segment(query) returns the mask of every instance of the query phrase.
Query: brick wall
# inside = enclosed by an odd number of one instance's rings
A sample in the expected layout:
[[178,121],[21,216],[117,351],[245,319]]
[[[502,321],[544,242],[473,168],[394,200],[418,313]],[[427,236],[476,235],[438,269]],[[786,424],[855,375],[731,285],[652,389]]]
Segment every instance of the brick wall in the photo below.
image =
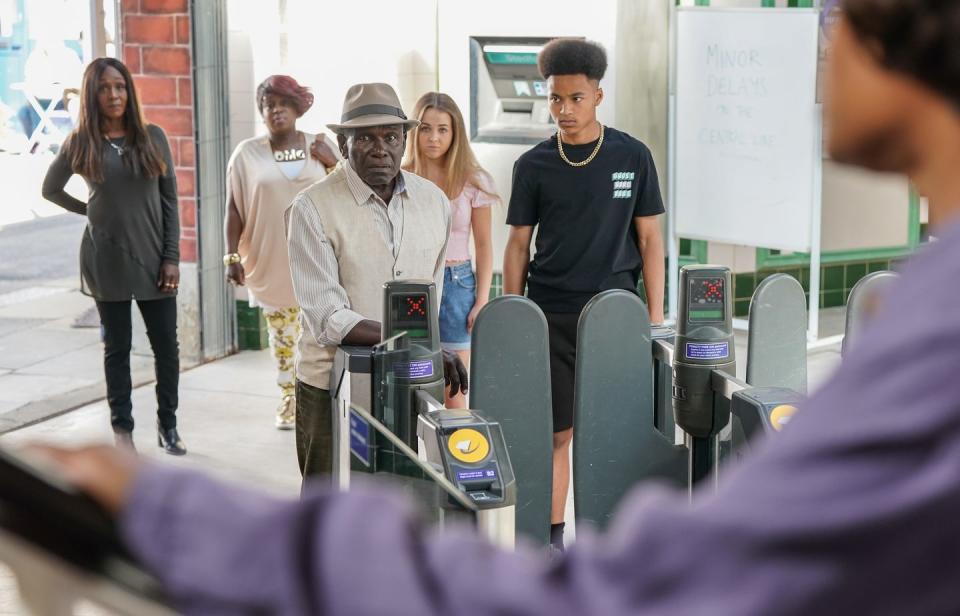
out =
[[133,75],[146,118],[164,129],[170,142],[178,183],[181,228],[181,261],[186,262],[197,262],[196,173],[195,160],[193,90],[191,63],[191,27],[188,0],[123,0],[120,13],[123,60]]

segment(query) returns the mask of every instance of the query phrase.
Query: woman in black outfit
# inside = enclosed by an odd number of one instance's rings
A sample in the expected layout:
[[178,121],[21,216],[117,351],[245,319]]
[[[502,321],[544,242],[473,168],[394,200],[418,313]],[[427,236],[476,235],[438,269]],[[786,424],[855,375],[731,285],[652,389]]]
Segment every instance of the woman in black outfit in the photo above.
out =
[[[176,427],[179,370],[176,296],[179,283],[179,221],[176,182],[169,146],[161,128],[144,122],[130,72],[119,60],[99,57],[88,66],[83,77],[79,121],[48,170],[43,185],[44,198],[88,219],[80,250],[82,292],[95,298],[101,321],[105,351],[104,363],[111,420],[117,444],[133,447],[130,361],[131,339],[131,302],[135,299],[143,317],[155,358],[158,411],[158,443],[169,454],[180,455],[187,453]],[[84,177],[90,190],[86,204],[63,191],[73,173]]]

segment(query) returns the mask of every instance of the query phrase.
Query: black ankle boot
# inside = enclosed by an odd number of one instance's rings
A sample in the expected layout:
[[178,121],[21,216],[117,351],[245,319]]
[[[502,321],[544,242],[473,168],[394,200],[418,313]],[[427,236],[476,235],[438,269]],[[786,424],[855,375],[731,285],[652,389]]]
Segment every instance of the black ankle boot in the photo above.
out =
[[136,450],[131,432],[120,430],[114,431],[115,437],[115,445],[119,448],[126,448],[135,453]]
[[186,448],[178,433],[176,428],[164,429],[158,423],[158,446],[164,449],[166,453],[179,456],[185,455],[187,452]]

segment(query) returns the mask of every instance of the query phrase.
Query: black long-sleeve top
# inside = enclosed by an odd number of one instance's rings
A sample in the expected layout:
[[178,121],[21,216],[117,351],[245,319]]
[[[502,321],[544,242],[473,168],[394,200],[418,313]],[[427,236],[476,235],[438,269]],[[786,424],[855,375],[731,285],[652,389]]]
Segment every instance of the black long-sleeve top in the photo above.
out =
[[[69,211],[86,216],[88,221],[80,247],[81,291],[99,301],[152,300],[171,296],[159,289],[157,284],[162,263],[179,263],[179,239],[180,233],[176,178],[169,146],[163,130],[153,124],[146,129],[166,161],[166,174],[155,178],[146,178],[128,159],[130,152],[120,153],[108,143],[103,144],[103,182],[94,182],[85,177],[89,192],[86,204],[63,190],[73,173],[63,147],[52,163],[43,182],[42,193],[45,198]],[[123,139],[114,139],[112,143],[122,147]]]

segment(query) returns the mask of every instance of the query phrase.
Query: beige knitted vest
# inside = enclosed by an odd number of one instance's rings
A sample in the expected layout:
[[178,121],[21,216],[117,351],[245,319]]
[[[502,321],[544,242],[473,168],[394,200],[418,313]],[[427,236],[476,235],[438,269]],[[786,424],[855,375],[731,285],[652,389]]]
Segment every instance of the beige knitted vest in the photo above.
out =
[[[369,211],[358,205],[347,183],[346,175],[342,165],[326,178],[306,190],[322,221],[324,232],[337,257],[340,281],[348,296],[351,309],[369,319],[383,322],[383,306],[382,287],[386,282],[395,279],[431,281],[446,240],[447,227],[443,209],[445,205],[443,194],[435,185],[413,174],[404,172],[406,194],[401,197],[404,216],[402,237],[398,239],[399,249],[396,259],[385,243]],[[305,327],[299,345],[299,359],[297,365],[297,378],[309,385],[326,390],[330,389],[330,373],[336,348],[320,345]]]

